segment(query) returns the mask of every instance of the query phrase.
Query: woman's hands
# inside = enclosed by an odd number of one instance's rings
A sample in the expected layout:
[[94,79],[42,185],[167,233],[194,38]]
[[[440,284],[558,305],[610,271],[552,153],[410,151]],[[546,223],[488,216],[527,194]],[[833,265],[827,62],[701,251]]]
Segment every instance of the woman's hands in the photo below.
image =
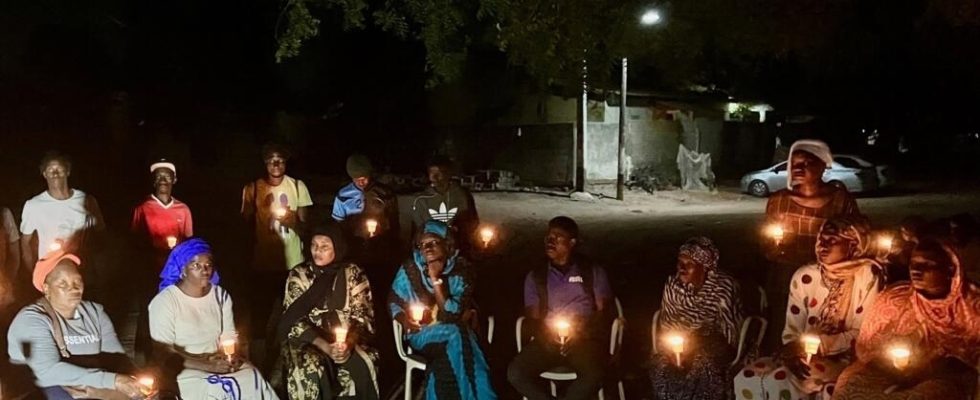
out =
[[799,379],[804,380],[810,376],[810,367],[804,362],[803,355],[804,354],[802,346],[799,342],[794,341],[784,345],[781,351],[780,357],[785,367]]
[[324,339],[319,337],[313,341],[313,346],[329,357],[337,364],[343,364],[349,359],[351,352],[353,346],[345,342],[338,342],[330,343]]
[[116,391],[120,392],[130,399],[140,399],[144,397],[141,391],[141,388],[138,382],[132,377],[120,374],[116,374],[114,387]]
[[244,363],[244,359],[240,356],[236,354],[230,356],[226,356],[222,354],[215,353],[207,357],[202,363],[203,364],[201,370],[208,372],[219,374],[226,374],[238,371]]

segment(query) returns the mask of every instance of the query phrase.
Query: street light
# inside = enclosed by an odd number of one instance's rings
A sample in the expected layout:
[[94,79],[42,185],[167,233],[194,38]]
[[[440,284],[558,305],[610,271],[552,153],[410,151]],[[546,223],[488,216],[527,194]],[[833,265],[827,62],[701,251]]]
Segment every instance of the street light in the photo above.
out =
[[655,9],[648,9],[641,15],[640,20],[641,25],[646,26],[650,26],[658,24],[661,20],[661,16],[659,10]]
[[[617,200],[624,201],[625,171],[625,142],[627,127],[626,108],[627,102],[627,69],[628,59],[623,56],[621,67],[622,76],[621,81],[620,109],[619,122],[618,159],[616,196]],[[639,20],[640,26],[647,27],[656,25],[662,22],[662,17],[658,9],[653,8],[649,8],[642,13]]]

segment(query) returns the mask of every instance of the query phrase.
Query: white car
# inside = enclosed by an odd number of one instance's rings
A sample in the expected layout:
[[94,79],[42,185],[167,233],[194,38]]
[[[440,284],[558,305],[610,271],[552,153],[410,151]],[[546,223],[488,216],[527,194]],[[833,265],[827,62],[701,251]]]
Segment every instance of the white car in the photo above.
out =
[[[845,187],[852,193],[873,191],[891,185],[890,173],[888,166],[877,166],[857,156],[855,155],[834,155],[834,163],[824,172],[823,181]],[[742,177],[740,186],[743,192],[760,197],[764,197],[775,191],[787,188],[787,179],[786,162],[782,162],[768,168],[748,173]]]

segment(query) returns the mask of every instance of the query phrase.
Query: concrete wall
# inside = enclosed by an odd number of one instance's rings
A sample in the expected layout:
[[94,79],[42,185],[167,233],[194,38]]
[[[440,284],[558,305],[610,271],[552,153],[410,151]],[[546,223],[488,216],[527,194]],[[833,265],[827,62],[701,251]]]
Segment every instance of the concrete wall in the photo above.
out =
[[610,184],[612,189],[611,196],[615,195],[615,185],[617,177],[618,165],[617,151],[618,147],[618,125],[606,123],[590,123],[587,130],[588,137],[585,146],[585,166],[586,170],[585,190],[590,192],[608,194]]
[[573,187],[574,155],[574,141],[576,133],[576,124],[550,124],[548,125],[527,125],[516,127],[504,127],[495,129],[490,135],[493,139],[480,144],[485,151],[497,153],[492,162],[493,168],[512,171],[518,175],[522,183],[540,186],[559,187]]

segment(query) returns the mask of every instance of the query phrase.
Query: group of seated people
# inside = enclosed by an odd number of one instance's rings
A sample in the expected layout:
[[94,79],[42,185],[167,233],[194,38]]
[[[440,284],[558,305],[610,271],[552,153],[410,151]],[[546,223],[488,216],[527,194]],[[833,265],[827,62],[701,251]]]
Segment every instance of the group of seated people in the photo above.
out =
[[657,329],[664,339],[677,333],[685,336],[684,355],[675,357],[666,340],[651,364],[650,377],[656,399],[754,399],[973,399],[977,383],[977,369],[980,355],[980,289],[966,278],[959,249],[949,235],[922,232],[907,238],[905,258],[910,281],[896,281],[888,277],[887,260],[874,245],[867,222],[859,218],[831,218],[821,226],[814,251],[815,261],[798,268],[792,276],[780,344],[773,356],[742,360],[739,370],[732,370],[742,317],[738,284],[727,274],[717,269],[718,252],[707,238],[694,238],[682,246],[678,259],[678,274],[668,279]]
[[[775,194],[768,208],[794,218],[797,236],[814,236],[807,262],[794,265],[783,288],[766,285],[786,301],[779,345],[771,357],[737,359],[745,318],[738,281],[722,269],[718,247],[707,237],[692,237],[679,248],[675,272],[667,279],[656,324],[658,350],[650,360],[649,375],[654,399],[863,399],[966,398],[974,393],[980,361],[980,290],[967,277],[966,267],[977,263],[976,252],[956,233],[957,219],[942,221],[943,229],[924,229],[921,222],[903,224],[902,238],[891,255],[875,251],[869,225],[844,191],[819,183],[830,152],[824,144],[805,142],[791,151],[790,193]],[[33,286],[44,295],[18,313],[7,332],[10,363],[28,368],[46,399],[128,399],[150,397],[190,399],[380,399],[378,357],[374,301],[365,266],[354,263],[343,227],[333,222],[313,228],[306,243],[307,259],[289,270],[274,338],[284,370],[272,384],[246,359],[248,339],[237,333],[230,294],[222,288],[209,244],[193,236],[173,246],[162,269],[158,290],[147,308],[153,349],[148,368],[139,368],[128,358],[102,305],[83,300],[85,259],[67,249],[56,249],[39,258],[33,270]],[[507,381],[524,397],[531,400],[556,398],[539,376],[560,366],[576,374],[559,399],[589,399],[599,391],[610,369],[610,330],[618,310],[605,269],[579,252],[579,226],[569,217],[557,217],[550,220],[544,242],[547,261],[529,271],[524,282],[524,313],[530,339],[507,367]],[[397,268],[385,303],[392,319],[402,326],[403,342],[426,361],[424,391],[426,399],[497,399],[478,332],[475,269],[459,249],[452,226],[432,218],[421,225],[409,258]],[[817,219],[810,204],[846,210]],[[815,181],[811,200],[825,197],[841,201],[806,201],[807,181]],[[787,195],[801,197],[789,207],[780,206]]]

